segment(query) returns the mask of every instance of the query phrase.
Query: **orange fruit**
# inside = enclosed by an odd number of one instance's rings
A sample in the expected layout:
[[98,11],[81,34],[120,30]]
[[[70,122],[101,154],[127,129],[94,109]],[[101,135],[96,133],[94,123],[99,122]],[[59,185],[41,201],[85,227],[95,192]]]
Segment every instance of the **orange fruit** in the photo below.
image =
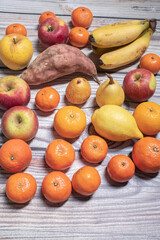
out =
[[134,162],[138,169],[139,169],[143,172],[148,173],[155,173],[159,171],[160,169],[160,140],[157,139],[152,137],[145,137],[141,139],[134,144],[132,154],[132,158]]
[[88,42],[89,38],[89,33],[85,28],[81,27],[75,27],[73,28],[72,28],[69,34],[69,41],[71,44],[72,45],[79,48],[86,46]]
[[86,126],[86,118],[85,114],[80,108],[73,106],[64,106],[66,107],[62,107],[60,110],[59,109],[55,115],[54,120],[54,127],[57,133],[61,136],[67,138],[74,138],[79,136],[84,130]]
[[55,89],[51,87],[45,87],[41,89],[37,92],[35,99],[36,106],[42,111],[45,112],[49,112],[54,110],[58,105],[60,100],[60,96],[56,89]]
[[55,139],[49,144],[46,150],[45,157],[46,162],[52,169],[59,170],[63,170],[71,166],[71,165],[75,159],[75,151],[72,145],[68,142],[62,139]]
[[0,164],[2,168],[9,172],[13,173],[18,172],[23,170],[30,164],[32,157],[32,152],[30,147],[24,140],[18,139],[11,139],[4,143],[0,149]]
[[6,28],[6,35],[14,33],[17,33],[22,35],[27,36],[27,31],[24,25],[23,25],[19,23],[15,23],[10,25]]
[[135,109],[133,113],[133,115],[135,119],[138,126],[138,127],[143,134],[148,135],[152,135],[157,134],[160,130],[160,105],[154,102],[142,102],[144,103],[140,103]]
[[71,18],[73,26],[88,28],[91,24],[93,20],[93,15],[92,13],[88,8],[84,7],[79,7],[74,10],[73,11],[71,15]]
[[157,74],[160,69],[160,58],[157,54],[151,53],[149,53],[145,55],[141,58],[140,63],[140,68],[142,68],[146,69],[150,71],[154,74]]
[[66,89],[66,96],[67,100],[73,104],[81,104],[85,103],[90,96],[91,94],[91,87],[88,81],[84,78],[80,77],[81,78],[75,78],[70,81]]
[[51,202],[53,203],[57,203],[62,202],[68,199],[71,193],[72,189],[71,181],[65,173],[58,171],[53,171],[45,176],[42,183],[42,192],[46,199]]
[[75,191],[80,194],[86,196],[92,195],[98,188],[101,182],[101,178],[96,168],[89,166],[84,166],[75,172],[72,178],[72,186]]
[[102,161],[106,157],[108,150],[108,146],[105,140],[102,138],[98,136],[94,135],[90,135],[82,142],[81,147],[81,154],[83,158],[87,161],[91,163],[98,163]]
[[8,198],[12,201],[16,203],[25,203],[32,199],[36,192],[37,188],[37,184],[35,179],[31,174],[27,173],[18,173],[11,175],[8,179],[6,185],[6,194]]
[[42,13],[39,18],[39,24],[40,24],[45,20],[48,18],[52,17],[56,17],[56,16],[53,12],[49,11],[46,11]]
[[112,157],[109,162],[107,166],[107,170],[109,175],[111,179],[117,182],[125,182],[130,180],[133,176],[135,172],[135,166],[131,159],[128,157],[124,155],[117,155],[113,157]]

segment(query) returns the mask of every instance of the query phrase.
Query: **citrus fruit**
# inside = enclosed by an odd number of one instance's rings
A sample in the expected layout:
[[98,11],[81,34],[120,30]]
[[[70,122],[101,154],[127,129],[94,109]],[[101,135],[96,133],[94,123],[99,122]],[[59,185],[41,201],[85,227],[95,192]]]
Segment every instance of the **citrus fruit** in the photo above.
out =
[[102,138],[98,136],[94,135],[90,135],[82,142],[81,147],[81,154],[83,158],[87,161],[91,163],[98,163],[102,161],[106,157],[108,150],[108,146],[105,140]]
[[46,150],[45,157],[46,162],[52,169],[59,170],[63,170],[71,166],[71,165],[75,159],[75,151],[72,145],[68,142],[62,139],[55,139],[49,144]]
[[23,170],[30,164],[32,157],[32,152],[30,147],[24,140],[18,139],[11,139],[4,143],[0,149],[0,164],[2,168],[9,172],[13,173],[18,172]]
[[53,203],[57,203],[62,202],[68,199],[71,193],[72,189],[71,181],[65,173],[58,171],[53,171],[45,176],[42,183],[42,192],[45,198],[49,201]]
[[15,24],[10,24],[6,29],[6,35],[14,33],[23,34],[21,35],[27,36],[27,31],[25,26],[19,23],[13,23]]
[[141,58],[140,63],[140,67],[146,69],[150,71],[154,74],[157,74],[160,69],[160,58],[157,54],[151,53],[149,53],[145,55]]
[[125,182],[130,180],[133,176],[135,172],[135,166],[131,159],[127,156],[123,155],[117,155],[113,157],[112,157],[109,162],[107,166],[107,170],[109,175],[111,179],[117,182]]
[[76,47],[80,47],[79,48],[86,46],[88,42],[89,38],[89,33],[85,28],[81,27],[75,27],[73,28],[72,28],[69,34],[69,41],[71,44],[72,45]]
[[39,18],[39,24],[40,24],[45,20],[48,18],[52,17],[56,17],[56,16],[53,12],[49,11],[46,11],[42,13]]
[[157,139],[152,137],[145,137],[141,139],[134,144],[132,154],[132,158],[134,162],[138,169],[139,169],[143,172],[148,173],[155,173],[159,171],[160,169],[160,140]]
[[72,186],[75,191],[80,194],[86,196],[92,195],[98,188],[101,182],[101,178],[96,168],[89,166],[84,166],[75,172],[72,178]]
[[90,26],[93,20],[93,15],[92,13],[88,8],[84,7],[79,7],[75,9],[74,9],[71,15],[71,18],[73,26],[75,26],[87,28]]
[[152,135],[157,134],[160,130],[160,105],[154,102],[142,102],[144,103],[140,103],[135,109],[133,113],[133,115],[135,119],[138,126],[138,127],[143,134],[148,135]]
[[6,194],[8,198],[12,201],[16,203],[25,203],[32,199],[36,192],[37,188],[37,184],[35,179],[31,174],[27,173],[15,173],[8,178],[6,185]]
[[73,106],[66,106],[64,107],[63,107],[59,110],[56,113],[54,119],[54,127],[57,133],[61,136],[67,138],[74,138],[79,136],[84,130],[86,126],[86,118],[85,114],[80,108]]
[[54,110],[58,105],[60,100],[60,96],[56,89],[55,89],[51,87],[45,87],[41,89],[37,92],[35,99],[36,106],[42,111],[45,112],[49,112]]

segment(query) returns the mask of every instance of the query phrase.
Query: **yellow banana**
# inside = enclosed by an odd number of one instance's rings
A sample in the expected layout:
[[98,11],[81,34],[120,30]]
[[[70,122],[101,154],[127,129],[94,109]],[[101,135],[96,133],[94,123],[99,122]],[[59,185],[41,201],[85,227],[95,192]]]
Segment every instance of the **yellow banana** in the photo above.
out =
[[147,20],[136,20],[119,23],[105,26],[96,29],[92,31],[89,38],[92,45],[93,45],[99,48],[107,48],[121,46],[129,43],[133,41],[138,37],[139,37],[142,32],[150,27],[154,32],[156,25],[156,19],[150,19],[152,20],[145,19]]
[[91,48],[92,50],[95,54],[100,56],[105,53],[108,52],[118,49],[116,47],[114,48],[100,48],[96,47],[91,44]]
[[135,61],[142,56],[148,47],[153,31],[151,28],[149,28],[141,34],[141,36],[131,43],[116,50],[106,53],[101,56],[99,60],[100,68],[109,70],[114,69],[119,67],[124,66]]

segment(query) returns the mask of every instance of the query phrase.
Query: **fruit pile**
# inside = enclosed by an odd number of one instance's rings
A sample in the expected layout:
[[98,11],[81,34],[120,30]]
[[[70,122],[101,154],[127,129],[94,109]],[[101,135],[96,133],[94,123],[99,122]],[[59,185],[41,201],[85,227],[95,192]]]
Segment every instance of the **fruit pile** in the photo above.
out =
[[[101,177],[94,164],[99,164],[106,158],[108,151],[108,145],[106,140],[117,141],[125,141],[132,138],[138,139],[133,147],[132,156],[117,155],[110,159],[106,168],[109,176],[114,182],[127,182],[135,175],[135,167],[145,173],[154,173],[160,171],[160,141],[154,135],[160,132],[160,105],[154,102],[147,101],[154,93],[156,89],[156,80],[155,75],[160,69],[160,59],[158,55],[150,53],[143,56],[140,61],[140,68],[127,73],[124,79],[122,88],[112,76],[107,73],[108,79],[101,84],[98,79],[96,65],[78,48],[85,47],[90,39],[92,51],[100,56],[100,67],[106,69],[115,69],[139,59],[146,50],[156,26],[156,20],[136,20],[109,25],[96,29],[89,34],[88,29],[92,22],[93,16],[90,10],[84,7],[79,7],[72,12],[71,18],[73,27],[70,31],[66,23],[61,19],[57,18],[54,13],[49,11],[42,13],[39,19],[38,36],[40,42],[46,49],[30,64],[33,53],[33,46],[27,35],[27,29],[19,23],[9,25],[6,29],[6,36],[1,39],[0,46],[1,50],[0,57],[2,62],[12,70],[21,70],[27,67],[22,73],[21,77],[13,76],[7,76],[0,79],[0,109],[4,111],[1,121],[2,132],[8,140],[0,147],[0,167],[13,174],[8,178],[6,185],[6,195],[12,201],[18,203],[24,203],[30,200],[36,194],[37,184],[35,179],[31,174],[22,172],[28,167],[32,159],[32,151],[28,142],[35,137],[39,126],[37,114],[27,106],[30,100],[31,90],[29,85],[38,85],[40,89],[35,96],[35,105],[41,112],[53,112],[60,102],[60,94],[54,87],[41,87],[41,84],[51,81],[65,75],[77,72],[81,72],[91,76],[99,85],[96,92],[96,101],[99,108],[92,114],[91,121],[97,134],[86,137],[81,144],[80,151],[82,158],[86,161],[87,165],[77,170],[73,175],[71,181],[63,171],[68,169],[75,160],[75,151],[69,140],[80,136],[86,127],[86,115],[78,105],[85,103],[91,97],[91,86],[87,79],[78,76],[70,81],[66,88],[66,98],[70,105],[60,108],[54,116],[53,126],[57,134],[61,137],[50,142],[45,151],[45,162],[53,171],[45,176],[42,182],[42,193],[48,201],[55,203],[66,201],[71,194],[72,189],[83,196],[90,196],[100,187]],[[138,104],[132,114],[122,106],[126,98]],[[13,45],[14,58],[11,58],[10,41]]]

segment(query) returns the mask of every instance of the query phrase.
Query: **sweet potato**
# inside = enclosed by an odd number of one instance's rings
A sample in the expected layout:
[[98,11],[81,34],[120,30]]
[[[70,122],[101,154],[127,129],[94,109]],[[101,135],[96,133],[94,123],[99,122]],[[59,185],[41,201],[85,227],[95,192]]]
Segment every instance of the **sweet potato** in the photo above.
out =
[[97,81],[98,81],[96,77],[97,76],[97,72],[95,64],[79,49],[75,47],[65,44],[58,44],[50,47],[49,47],[37,56],[37,57],[24,72],[23,72],[21,77],[30,85],[39,85],[44,83],[49,82],[65,75],[71,74],[75,72],[79,72],[92,76]]

